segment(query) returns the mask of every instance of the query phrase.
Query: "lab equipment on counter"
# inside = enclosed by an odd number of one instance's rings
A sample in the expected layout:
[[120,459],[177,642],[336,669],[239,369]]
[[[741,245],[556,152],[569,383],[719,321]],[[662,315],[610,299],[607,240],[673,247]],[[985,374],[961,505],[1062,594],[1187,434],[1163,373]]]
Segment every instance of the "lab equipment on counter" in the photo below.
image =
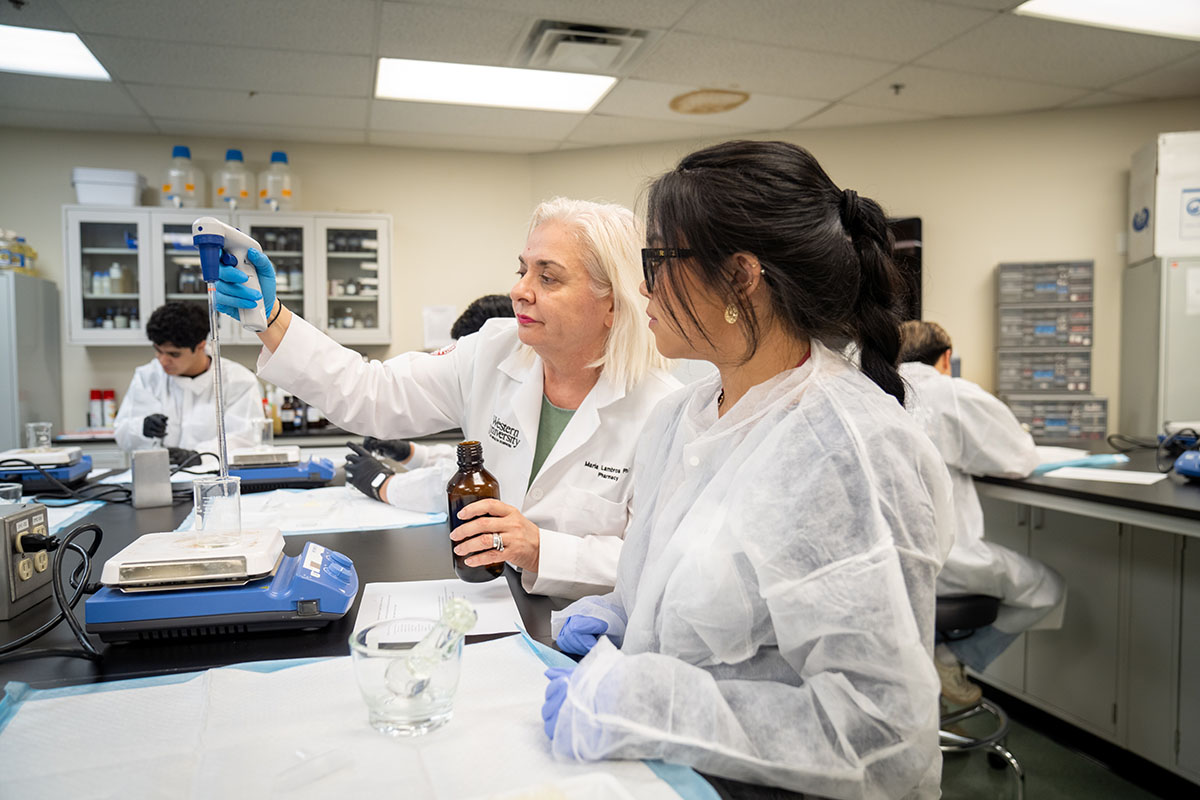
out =
[[191,160],[190,147],[177,145],[173,149],[171,162],[167,168],[163,182],[160,205],[175,208],[194,208],[202,206],[205,195],[205,183],[203,173],[195,167]]
[[240,496],[240,477],[228,475],[197,476],[192,482],[194,506],[194,532],[192,536],[196,547],[217,548],[237,545],[242,535]]
[[254,531],[244,531],[239,543],[221,547],[198,547],[188,533],[154,533],[140,537],[105,563],[101,577],[102,588],[85,602],[86,629],[106,642],[140,640],[170,640],[269,630],[319,628],[346,614],[358,591],[358,579],[351,558],[312,542],[306,543],[299,557],[283,555],[284,539],[277,528]]
[[214,206],[224,208],[231,212],[242,210],[252,210],[255,203],[255,176],[246,169],[242,152],[238,149],[227,149],[226,160],[222,168],[218,170],[214,178]]
[[90,456],[84,456],[79,446],[51,446],[52,423],[46,422],[31,422],[26,424],[26,447],[7,450],[0,453],[0,481],[22,483],[27,494],[58,488],[54,482],[56,480],[69,486],[74,486],[84,482],[91,469],[92,463]]
[[170,478],[169,450],[160,447],[134,451],[132,455],[132,504],[135,509],[168,506],[173,504],[172,488]]
[[[457,512],[480,499],[500,499],[500,488],[497,479],[483,467],[483,445],[477,441],[465,441],[457,445],[457,456],[459,469],[451,479],[447,487],[449,524],[451,532],[468,520],[460,520]],[[480,582],[489,581],[503,574],[504,562],[476,567],[467,566],[464,560],[468,557],[454,554],[452,548],[454,572],[459,578],[468,582]]]
[[286,151],[272,151],[270,159],[270,167],[258,175],[259,192],[258,193],[260,210],[277,212],[291,210],[295,201],[293,177],[289,166]]

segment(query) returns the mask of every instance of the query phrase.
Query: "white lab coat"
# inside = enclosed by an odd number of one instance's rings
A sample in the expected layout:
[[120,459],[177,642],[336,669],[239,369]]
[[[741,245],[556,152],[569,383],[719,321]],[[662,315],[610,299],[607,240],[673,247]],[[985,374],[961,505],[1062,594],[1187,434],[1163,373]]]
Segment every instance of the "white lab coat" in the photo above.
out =
[[264,349],[258,363],[259,375],[322,409],[335,424],[352,432],[384,438],[411,438],[460,427],[468,439],[483,443],[485,466],[499,481],[502,501],[517,508],[540,529],[539,572],[523,574],[524,589],[532,593],[572,598],[611,588],[630,508],[634,451],[643,423],[656,403],[680,385],[666,373],[654,370],[629,392],[602,376],[572,417],[532,483],[530,477],[543,396],[543,366],[539,356],[520,346],[515,319],[495,319],[438,354],[406,353],[383,362],[365,362],[358,353],[341,346],[298,317],[294,317],[284,338],[273,355]]
[[[203,452],[217,453],[214,371],[211,367],[196,377],[168,376],[156,359],[136,369],[117,414],[114,433],[117,443],[123,450],[130,451],[154,446],[154,441],[142,435],[144,417],[158,413],[167,416],[167,429],[162,445]],[[221,362],[225,411],[226,442],[228,447],[248,447],[254,444],[251,422],[264,417],[261,388],[253,373],[239,364],[223,358]]]
[[983,514],[971,475],[989,475],[1013,478],[1027,477],[1039,463],[1035,444],[1006,405],[973,382],[940,374],[933,366],[910,361],[899,368],[911,390],[906,404],[939,450],[949,470],[954,487],[955,543],[938,579],[938,594],[983,594],[1001,598],[1002,603],[994,627],[1005,633],[1018,633],[1031,627],[1046,628],[1061,627],[1066,585],[1060,576],[1046,565],[985,539]]
[[590,615],[607,621],[609,631],[575,669],[557,721],[552,747],[557,757],[585,760],[658,758],[722,776],[834,798],[937,797],[941,763],[937,740],[939,683],[932,663],[936,575],[952,542],[950,482],[938,453],[900,405],[839,354],[814,341],[810,361],[754,388],[721,418],[715,414],[720,375],[699,380],[662,403],[645,426],[635,465],[635,507],[612,594],[581,599],[552,617],[555,636],[570,614]]

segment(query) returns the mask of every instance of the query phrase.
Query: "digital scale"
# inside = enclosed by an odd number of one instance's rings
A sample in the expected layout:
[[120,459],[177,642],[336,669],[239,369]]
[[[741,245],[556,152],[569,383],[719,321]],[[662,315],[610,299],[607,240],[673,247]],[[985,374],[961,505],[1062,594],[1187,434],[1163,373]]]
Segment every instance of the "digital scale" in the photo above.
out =
[[[92,469],[91,457],[83,454],[79,446],[63,446],[46,448],[18,448],[0,452],[0,482],[21,483],[27,493],[55,490],[57,486],[32,464],[37,465],[56,480],[70,487],[82,484]],[[16,459],[27,463],[15,463]]]
[[317,629],[343,616],[350,609],[358,591],[358,576],[349,557],[309,541],[298,556],[283,555],[284,540],[278,528],[243,532],[240,542],[218,547],[200,546],[192,531],[146,534],[105,562],[101,577],[102,588],[85,601],[85,629],[107,642],[186,639],[284,629]]

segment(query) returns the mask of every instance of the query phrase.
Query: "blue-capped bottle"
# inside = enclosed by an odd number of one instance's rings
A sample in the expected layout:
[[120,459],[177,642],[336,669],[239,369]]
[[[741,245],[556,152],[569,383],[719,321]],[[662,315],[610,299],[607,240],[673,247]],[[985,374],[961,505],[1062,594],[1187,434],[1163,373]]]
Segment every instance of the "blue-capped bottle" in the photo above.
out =
[[225,164],[217,171],[214,182],[214,207],[224,208],[231,212],[241,210],[253,210],[255,206],[254,198],[256,197],[254,175],[246,169],[242,152],[238,149],[227,149]]
[[258,174],[258,206],[259,210],[278,212],[292,210],[296,201],[295,182],[289,166],[287,153],[283,151],[272,151],[269,168]]
[[175,208],[197,208],[202,206],[205,195],[205,183],[203,173],[195,167],[191,160],[189,146],[176,145],[173,149],[171,161],[165,172],[161,194],[160,205]]

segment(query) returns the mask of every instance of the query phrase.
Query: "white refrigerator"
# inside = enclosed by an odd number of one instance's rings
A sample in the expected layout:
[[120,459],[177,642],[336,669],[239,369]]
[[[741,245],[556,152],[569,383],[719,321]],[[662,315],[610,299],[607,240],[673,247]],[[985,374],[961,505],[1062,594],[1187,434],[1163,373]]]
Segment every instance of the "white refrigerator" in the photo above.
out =
[[62,431],[62,389],[59,306],[59,292],[54,282],[7,270],[0,270],[0,451],[24,446],[24,423],[34,421],[50,421],[56,434]]

